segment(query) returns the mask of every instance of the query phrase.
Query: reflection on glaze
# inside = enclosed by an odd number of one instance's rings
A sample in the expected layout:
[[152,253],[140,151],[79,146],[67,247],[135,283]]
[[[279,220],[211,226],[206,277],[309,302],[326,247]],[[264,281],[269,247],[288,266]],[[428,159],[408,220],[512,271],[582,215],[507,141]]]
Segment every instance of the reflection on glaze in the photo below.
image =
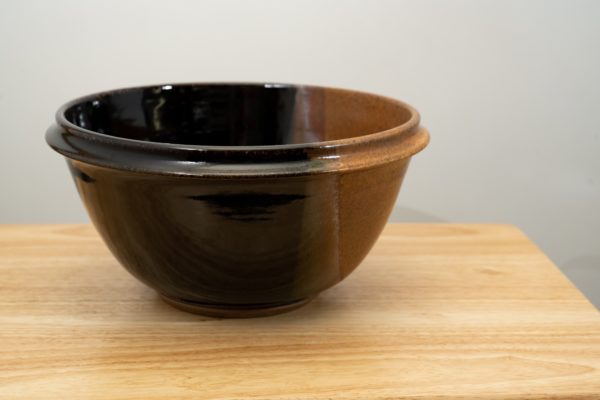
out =
[[256,221],[266,221],[272,219],[268,216],[275,213],[275,207],[282,206],[288,204],[294,201],[306,198],[306,195],[288,194],[276,194],[249,192],[250,193],[226,193],[193,196],[189,197],[194,200],[207,202],[213,210],[213,213],[230,219],[247,222]]

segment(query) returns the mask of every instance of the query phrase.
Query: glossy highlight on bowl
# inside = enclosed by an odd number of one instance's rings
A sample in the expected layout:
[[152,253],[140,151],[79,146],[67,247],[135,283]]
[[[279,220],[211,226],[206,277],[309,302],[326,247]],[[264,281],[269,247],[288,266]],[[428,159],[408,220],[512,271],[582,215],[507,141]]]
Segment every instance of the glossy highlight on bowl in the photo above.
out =
[[281,84],[166,84],[124,89],[90,95],[67,103],[58,110],[55,123],[45,133],[48,144],[65,157],[80,195],[95,226],[116,258],[131,274],[156,291],[169,303],[181,309],[215,317],[252,317],[278,313],[297,308],[348,276],[369,252],[387,221],[412,155],[424,148],[430,137],[421,125],[418,113],[406,103],[368,93],[324,87]]

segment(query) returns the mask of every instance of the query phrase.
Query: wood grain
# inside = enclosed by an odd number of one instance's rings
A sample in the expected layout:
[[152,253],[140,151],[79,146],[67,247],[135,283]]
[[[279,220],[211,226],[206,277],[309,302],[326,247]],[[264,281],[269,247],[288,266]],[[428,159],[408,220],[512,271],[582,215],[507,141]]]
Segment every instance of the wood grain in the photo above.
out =
[[418,399],[519,399],[600,399],[600,314],[518,229],[505,225],[389,225],[367,259],[348,279],[302,309],[279,316],[246,320],[215,320],[178,311],[161,302],[156,294],[132,278],[118,265],[90,226],[74,225],[18,226],[0,226],[0,399],[239,399]]

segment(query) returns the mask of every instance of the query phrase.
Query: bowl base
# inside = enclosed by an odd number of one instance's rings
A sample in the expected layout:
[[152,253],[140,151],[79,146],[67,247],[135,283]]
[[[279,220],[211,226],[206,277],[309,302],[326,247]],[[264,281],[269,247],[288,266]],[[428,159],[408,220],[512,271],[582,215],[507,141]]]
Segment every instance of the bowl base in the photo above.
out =
[[168,304],[180,310],[196,314],[217,318],[251,318],[268,316],[283,313],[294,310],[303,306],[310,302],[314,298],[308,298],[285,304],[263,306],[224,306],[200,303],[173,298],[160,293],[161,298]]

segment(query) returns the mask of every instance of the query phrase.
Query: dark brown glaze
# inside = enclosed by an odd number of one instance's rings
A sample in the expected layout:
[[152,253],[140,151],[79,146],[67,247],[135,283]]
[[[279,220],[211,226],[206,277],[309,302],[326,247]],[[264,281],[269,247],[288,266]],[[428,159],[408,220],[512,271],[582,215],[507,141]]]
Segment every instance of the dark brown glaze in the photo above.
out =
[[66,157],[78,189],[92,221],[117,259],[136,277],[159,292],[168,302],[181,308],[213,316],[253,316],[285,311],[294,308],[345,278],[362,261],[378,237],[392,209],[411,155],[426,146],[429,134],[420,126],[417,112],[401,102],[365,93],[317,87],[282,85],[191,84],[128,89],[91,96],[67,104],[58,111],[56,124],[47,131],[47,143]]

